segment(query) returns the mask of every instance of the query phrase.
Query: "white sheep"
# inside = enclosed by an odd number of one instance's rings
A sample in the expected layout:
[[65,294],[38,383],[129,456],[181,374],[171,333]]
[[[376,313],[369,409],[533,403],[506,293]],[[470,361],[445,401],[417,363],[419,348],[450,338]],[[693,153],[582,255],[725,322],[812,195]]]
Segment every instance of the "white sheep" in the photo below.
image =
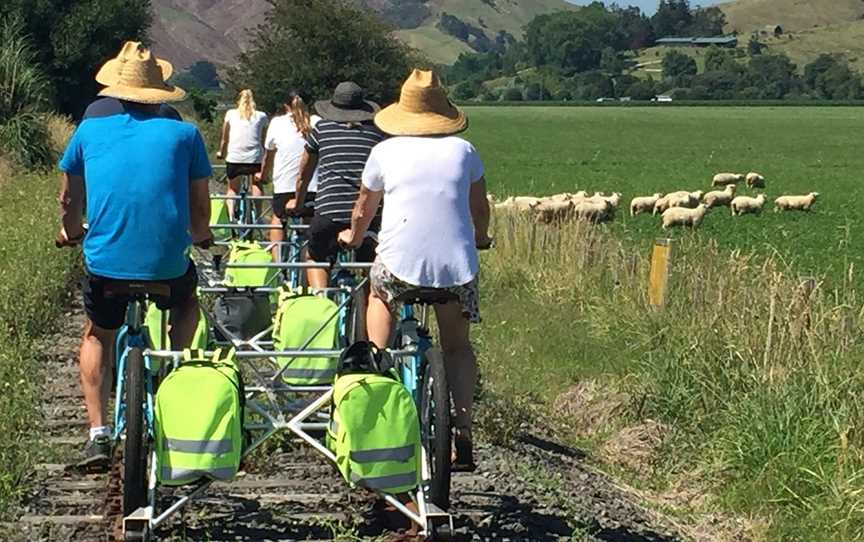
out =
[[600,222],[608,220],[611,216],[612,210],[611,204],[607,201],[603,200],[600,201],[586,200],[575,205],[574,210],[574,214],[578,219],[593,222]]
[[805,196],[781,196],[775,200],[775,212],[779,211],[792,210],[810,211],[820,194],[817,192],[812,192]]
[[670,195],[667,195],[660,198],[657,201],[654,205],[652,212],[653,215],[661,214],[666,211],[669,207],[669,201]]
[[541,203],[541,199],[534,197],[514,197],[510,196],[502,202],[495,204],[495,210],[514,211],[528,211],[535,207]]
[[731,185],[727,185],[723,191],[712,191],[705,195],[703,201],[709,209],[720,206],[729,206],[735,195],[737,190],[737,186],[733,184]]
[[666,195],[668,206],[668,208],[678,207],[693,208],[698,206],[703,192],[696,192],[678,191]]
[[564,192],[566,193],[556,194],[546,198],[541,198],[545,201],[558,202],[566,202],[571,201],[575,194]]
[[631,200],[630,207],[630,215],[634,216],[640,213],[652,211],[653,212],[654,207],[658,200],[663,197],[663,193],[656,193],[652,196],[635,197]]
[[694,228],[698,227],[702,222],[707,211],[706,205],[700,204],[694,209],[682,207],[677,207],[671,208],[665,211],[662,216],[662,228],[667,229],[674,226],[678,226]]
[[537,221],[546,224],[567,220],[572,214],[574,203],[571,201],[545,201],[533,208]]
[[746,183],[748,187],[753,188],[765,188],[766,182],[765,177],[758,173],[754,172],[749,172],[746,177]]
[[733,216],[740,216],[749,213],[760,213],[765,202],[766,198],[764,194],[760,194],[757,198],[742,196],[735,197],[730,203],[731,211]]
[[602,202],[606,202],[610,204],[613,210],[617,210],[620,205],[622,194],[617,192],[609,196],[606,196],[601,193],[595,193],[592,197],[585,200],[597,203]]
[[745,176],[741,174],[729,173],[718,173],[713,177],[712,186],[716,187],[739,183],[745,180]]

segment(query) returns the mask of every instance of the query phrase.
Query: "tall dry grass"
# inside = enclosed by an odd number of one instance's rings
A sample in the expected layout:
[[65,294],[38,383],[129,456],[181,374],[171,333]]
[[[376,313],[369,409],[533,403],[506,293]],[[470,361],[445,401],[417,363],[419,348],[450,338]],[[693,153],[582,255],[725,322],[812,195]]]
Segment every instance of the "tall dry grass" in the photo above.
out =
[[853,268],[839,285],[828,290],[820,277],[802,278],[777,255],[768,257],[725,251],[697,232],[675,243],[667,307],[657,312],[647,301],[650,246],[633,246],[610,235],[605,228],[576,223],[547,227],[517,216],[499,214],[495,220],[496,249],[484,257],[483,280],[489,324],[479,334],[485,374],[500,393],[529,394],[550,405],[559,394],[587,379],[602,381],[613,396],[626,389],[629,406],[623,418],[592,429],[597,444],[620,433],[616,430],[643,422],[660,423],[665,429],[643,482],[658,490],[695,471],[713,498],[700,500],[701,506],[744,515],[764,515],[771,525],[769,537],[776,540],[864,539],[864,407],[864,374],[860,371],[863,307],[856,291]]

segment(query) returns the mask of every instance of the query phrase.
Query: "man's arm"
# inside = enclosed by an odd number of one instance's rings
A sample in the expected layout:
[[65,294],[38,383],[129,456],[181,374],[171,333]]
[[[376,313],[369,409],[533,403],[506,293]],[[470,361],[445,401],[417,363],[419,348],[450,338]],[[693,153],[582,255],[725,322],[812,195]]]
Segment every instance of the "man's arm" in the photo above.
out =
[[470,208],[475,231],[475,242],[478,247],[485,248],[489,246],[491,239],[488,234],[491,213],[487,195],[485,177],[481,177],[479,180],[471,184],[470,195]]
[[193,243],[199,243],[213,237],[212,236],[209,228],[211,208],[209,194],[209,178],[203,178],[190,181],[190,231]]
[[352,213],[351,225],[351,229],[343,231],[339,235],[339,241],[343,244],[351,248],[358,248],[362,243],[364,236],[376,214],[383,197],[384,191],[372,191],[364,185],[362,185]]
[[59,201],[61,208],[61,215],[62,227],[59,241],[64,241],[75,240],[82,238],[84,232],[83,225],[84,199],[84,186],[83,177],[64,172],[61,178],[61,190],[59,196]]

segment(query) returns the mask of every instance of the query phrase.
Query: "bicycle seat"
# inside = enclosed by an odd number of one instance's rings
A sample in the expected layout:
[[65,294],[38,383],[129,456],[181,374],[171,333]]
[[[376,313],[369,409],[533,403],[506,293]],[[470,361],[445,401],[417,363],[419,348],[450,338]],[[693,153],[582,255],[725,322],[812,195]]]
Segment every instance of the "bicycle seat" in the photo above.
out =
[[141,296],[149,296],[170,297],[171,293],[170,285],[165,283],[145,281],[110,281],[105,284],[104,290],[106,297]]
[[397,297],[396,301],[402,303],[414,305],[428,305],[445,304],[459,300],[458,295],[447,290],[432,288],[419,288],[406,291]]

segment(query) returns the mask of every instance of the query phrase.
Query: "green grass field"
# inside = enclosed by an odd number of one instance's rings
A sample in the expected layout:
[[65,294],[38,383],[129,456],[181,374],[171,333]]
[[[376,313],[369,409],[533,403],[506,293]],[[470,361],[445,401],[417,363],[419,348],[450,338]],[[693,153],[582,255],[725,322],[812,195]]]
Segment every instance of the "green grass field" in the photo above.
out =
[[[496,248],[483,256],[481,310],[485,319],[475,334],[484,387],[513,405],[480,424],[495,438],[523,422],[518,405],[558,428],[558,438],[587,450],[599,465],[641,489],[650,504],[679,518],[686,534],[697,541],[864,541],[864,448],[861,359],[864,354],[864,308],[859,298],[863,189],[858,181],[864,158],[856,149],[864,108],[469,108],[472,127],[467,135],[484,157],[491,191],[498,195],[542,195],[579,190],[624,192],[624,199],[660,191],[709,189],[714,172],[760,170],[768,179],[769,202],[778,195],[819,191],[823,196],[812,214],[774,214],[771,204],[762,215],[733,219],[726,209],[712,211],[696,233],[676,231],[669,304],[664,311],[651,310],[646,301],[650,246],[662,234],[657,216],[629,217],[625,210],[611,225],[538,225],[530,218],[495,215]],[[801,286],[800,277],[813,274],[827,279],[809,296]]]
[[[709,190],[714,173],[758,171],[768,178],[766,211],[762,215],[733,219],[727,209],[712,210],[696,237],[716,240],[724,248],[754,250],[764,254],[775,252],[794,263],[802,274],[830,274],[833,279],[844,274],[853,262],[858,270],[864,266],[864,250],[857,244],[864,235],[864,185],[861,181],[864,170],[864,155],[856,150],[864,115],[864,108],[555,108],[525,107],[521,108],[468,108],[472,126],[467,136],[478,148],[486,164],[490,191],[500,197],[511,195],[544,195],[577,190],[622,192],[627,203],[633,196],[678,190]],[[646,244],[662,234],[657,217],[642,215],[632,219],[623,211],[610,227],[619,237]],[[811,191],[821,192],[815,212],[808,214],[774,214],[771,201],[782,194],[805,194]],[[679,231],[671,236],[690,235]]]

